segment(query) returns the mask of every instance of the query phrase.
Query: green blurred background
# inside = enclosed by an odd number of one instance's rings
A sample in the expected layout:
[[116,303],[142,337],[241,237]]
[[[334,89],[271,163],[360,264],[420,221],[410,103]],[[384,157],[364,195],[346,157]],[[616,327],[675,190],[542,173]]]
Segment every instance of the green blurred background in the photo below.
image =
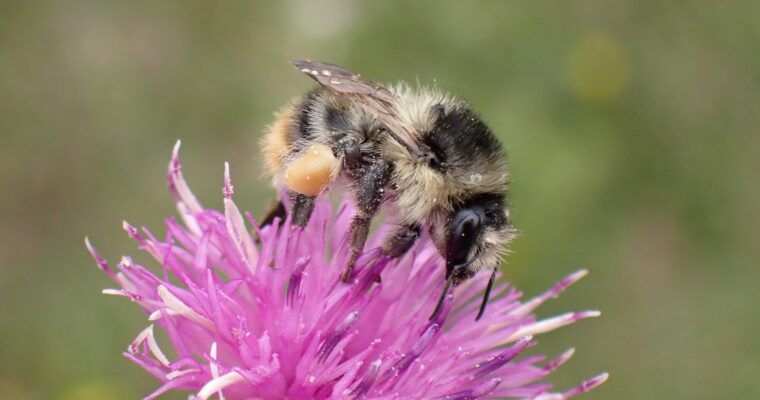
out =
[[122,219],[161,231],[162,218],[176,212],[165,186],[165,170],[173,143],[182,138],[184,170],[195,193],[209,206],[220,207],[223,161],[231,161],[238,205],[259,214],[274,195],[261,174],[257,143],[274,110],[312,84],[288,65],[288,59],[306,57],[338,62],[377,80],[434,83],[469,100],[507,145],[513,174],[513,217],[521,233],[505,271],[520,288],[533,295],[580,266],[591,270],[590,276],[539,312],[544,316],[571,309],[600,308],[604,316],[541,337],[537,351],[555,354],[573,344],[579,352],[551,379],[561,390],[601,371],[610,371],[610,381],[584,399],[747,399],[760,397],[759,245],[760,231],[760,2],[551,1],[493,2],[406,2],[299,1],[265,3],[132,1],[0,2],[0,399],[134,399],[151,392],[157,383],[119,354],[145,325],[144,315],[125,299],[101,296],[100,289],[113,285],[95,269],[81,242],[87,234],[110,261],[137,250],[120,228]]

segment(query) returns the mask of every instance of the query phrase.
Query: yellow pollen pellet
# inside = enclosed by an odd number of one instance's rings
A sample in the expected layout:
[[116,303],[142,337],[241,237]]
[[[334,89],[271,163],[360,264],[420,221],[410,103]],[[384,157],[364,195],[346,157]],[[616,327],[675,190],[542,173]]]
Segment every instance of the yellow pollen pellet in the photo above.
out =
[[285,182],[288,188],[293,191],[302,194],[310,196],[316,196],[323,192],[335,177],[339,166],[339,161],[333,154],[329,146],[319,144],[309,147],[303,156],[291,162],[285,172]]

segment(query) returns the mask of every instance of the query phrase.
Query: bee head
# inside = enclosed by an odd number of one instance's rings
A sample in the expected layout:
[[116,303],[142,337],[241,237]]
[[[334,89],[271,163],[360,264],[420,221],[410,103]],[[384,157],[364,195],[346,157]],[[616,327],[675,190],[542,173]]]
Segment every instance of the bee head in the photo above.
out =
[[496,275],[501,258],[499,253],[505,249],[513,234],[509,224],[502,194],[481,194],[455,209],[447,220],[445,232],[446,284],[433,313],[431,320],[436,316],[450,287],[456,286],[475,275],[479,271],[485,269],[491,271],[491,276],[485,291],[478,315],[476,319],[480,319],[484,313]]
[[505,209],[503,205],[503,197],[496,195],[481,195],[456,209],[448,220],[445,243],[446,271],[446,278],[451,279],[454,286],[471,277],[477,272],[484,269],[489,270],[497,268],[500,261],[499,251],[502,250],[511,237]]

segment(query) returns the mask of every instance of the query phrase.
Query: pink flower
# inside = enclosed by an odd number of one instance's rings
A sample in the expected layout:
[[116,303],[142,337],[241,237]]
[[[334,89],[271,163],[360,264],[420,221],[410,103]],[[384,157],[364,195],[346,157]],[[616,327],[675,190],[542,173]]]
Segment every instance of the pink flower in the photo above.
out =
[[[224,211],[204,208],[193,195],[181,175],[177,143],[169,169],[169,185],[182,220],[166,219],[167,236],[161,241],[149,231],[124,223],[124,230],[160,264],[154,272],[124,256],[114,270],[86,240],[86,245],[99,266],[120,288],[103,290],[107,294],[123,296],[140,305],[150,322],[123,354],[163,383],[147,400],[169,391],[193,391],[197,400],[218,396],[223,399],[465,399],[507,397],[535,399],[564,399],[589,390],[607,380],[603,373],[566,392],[551,392],[543,379],[572,356],[572,348],[548,363],[543,356],[519,357],[525,349],[536,344],[534,336],[600,313],[596,311],[573,312],[538,321],[531,312],[585,275],[585,270],[572,274],[541,295],[527,301],[519,301],[521,294],[507,284],[496,285],[495,295],[482,320],[475,322],[480,291],[486,286],[486,273],[459,286],[433,321],[428,320],[444,282],[443,261],[425,235],[401,260],[379,258],[380,233],[369,239],[368,250],[357,262],[357,282],[344,285],[339,279],[347,256],[345,238],[353,208],[346,202],[335,212],[327,201],[319,202],[309,225],[303,230],[291,228],[289,221],[260,228],[250,216],[243,217],[233,201],[228,167],[224,168]],[[155,324],[168,335],[172,356],[162,350],[155,338]]]

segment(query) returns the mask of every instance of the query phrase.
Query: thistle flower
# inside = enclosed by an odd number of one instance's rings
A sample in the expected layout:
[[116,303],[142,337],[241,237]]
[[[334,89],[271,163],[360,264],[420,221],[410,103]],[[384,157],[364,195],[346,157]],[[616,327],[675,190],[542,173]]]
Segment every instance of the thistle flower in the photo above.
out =
[[[428,237],[424,237],[404,256],[396,261],[381,257],[378,248],[383,233],[374,234],[356,265],[357,280],[349,285],[339,281],[348,252],[345,238],[353,208],[347,201],[335,211],[327,201],[319,202],[306,229],[292,228],[288,220],[260,228],[248,213],[244,218],[233,201],[228,165],[224,166],[224,211],[204,208],[190,191],[181,173],[177,142],[170,165],[168,181],[182,221],[166,219],[166,236],[162,241],[147,229],[138,229],[125,222],[124,228],[161,266],[156,273],[124,256],[114,270],[86,240],[87,247],[100,268],[120,287],[102,292],[126,297],[143,308],[151,324],[139,333],[124,355],[163,383],[147,400],[177,389],[196,393],[191,398],[204,400],[214,396],[230,399],[467,399],[504,397],[548,400],[568,398],[596,387],[608,378],[604,373],[564,392],[552,392],[543,379],[572,356],[573,348],[546,363],[544,356],[519,356],[535,343],[534,336],[600,313],[596,311],[572,312],[538,321],[532,313],[542,302],[554,297],[587,273],[579,270],[537,297],[521,302],[521,293],[503,282],[494,289],[496,294],[482,320],[475,322],[479,294],[489,277],[479,275],[458,287],[433,320],[428,319],[444,283],[442,261]],[[166,333],[172,356],[159,346],[154,325]]]

